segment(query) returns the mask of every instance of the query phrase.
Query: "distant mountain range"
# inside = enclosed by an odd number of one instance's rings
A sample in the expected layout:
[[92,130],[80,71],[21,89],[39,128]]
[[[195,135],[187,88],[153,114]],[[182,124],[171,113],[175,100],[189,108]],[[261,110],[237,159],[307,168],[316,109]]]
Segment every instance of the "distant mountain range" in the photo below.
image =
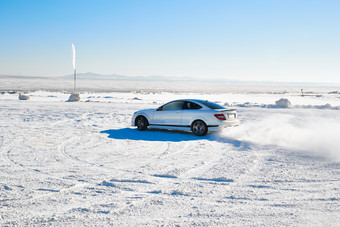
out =
[[[199,79],[188,77],[176,77],[156,76],[158,75],[152,76],[128,76],[115,74],[109,75],[88,72],[86,73],[77,73],[77,79],[99,80],[123,80],[152,81],[199,81]],[[28,78],[35,79],[64,79],[73,78],[73,74],[69,75],[67,75],[59,77],[48,77],[34,76],[12,75],[0,75],[0,78],[25,79],[30,79]]]
[[[89,73],[81,73],[77,74],[77,78],[82,79],[101,80],[141,80],[146,81],[144,80],[151,81],[188,81],[197,80],[197,79],[189,77],[176,77],[156,76],[158,75],[152,76],[128,76],[115,74],[109,75],[100,74],[88,72]],[[71,75],[67,75],[62,78],[73,78],[73,74]]]
[[[133,81],[158,81],[189,82],[198,82],[219,83],[245,85],[275,85],[308,86],[340,86],[340,84],[336,83],[326,83],[304,82],[286,82],[264,81],[245,81],[221,79],[219,78],[202,79],[190,77],[180,77],[160,76],[156,75],[152,76],[128,76],[115,74],[107,75],[89,72],[85,73],[77,73],[77,79],[83,80],[110,80]],[[73,74],[71,75],[67,75],[59,77],[47,77],[15,75],[0,75],[0,79],[50,79],[54,80],[67,79],[73,79]]]

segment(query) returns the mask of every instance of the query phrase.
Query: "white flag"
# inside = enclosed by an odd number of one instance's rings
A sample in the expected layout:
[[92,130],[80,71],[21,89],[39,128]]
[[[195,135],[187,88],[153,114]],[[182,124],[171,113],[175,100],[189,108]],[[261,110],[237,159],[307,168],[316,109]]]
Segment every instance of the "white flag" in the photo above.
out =
[[76,58],[75,52],[75,48],[73,43],[72,45],[72,52],[73,56],[72,60],[74,71],[76,69],[75,62],[75,56]]

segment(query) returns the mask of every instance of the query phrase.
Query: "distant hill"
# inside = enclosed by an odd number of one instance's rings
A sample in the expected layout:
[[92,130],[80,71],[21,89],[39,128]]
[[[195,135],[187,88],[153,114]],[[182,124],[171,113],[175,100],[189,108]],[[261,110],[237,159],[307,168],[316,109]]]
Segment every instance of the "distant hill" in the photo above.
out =
[[[158,75],[152,76],[128,76],[115,74],[107,75],[95,73],[88,72],[86,73],[77,73],[77,78],[80,79],[102,80],[137,80],[137,81],[141,80],[146,81],[144,80],[151,81],[196,81],[197,79],[189,77],[176,77],[156,76]],[[65,78],[73,78],[73,73],[72,75],[67,75],[63,77]]]

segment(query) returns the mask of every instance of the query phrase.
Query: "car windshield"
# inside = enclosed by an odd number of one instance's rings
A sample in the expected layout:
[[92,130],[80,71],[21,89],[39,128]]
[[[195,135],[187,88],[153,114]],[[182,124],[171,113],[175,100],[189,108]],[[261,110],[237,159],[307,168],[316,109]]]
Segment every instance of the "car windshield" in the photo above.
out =
[[212,109],[226,109],[226,108],[218,104],[212,102],[206,101],[197,101],[203,104]]

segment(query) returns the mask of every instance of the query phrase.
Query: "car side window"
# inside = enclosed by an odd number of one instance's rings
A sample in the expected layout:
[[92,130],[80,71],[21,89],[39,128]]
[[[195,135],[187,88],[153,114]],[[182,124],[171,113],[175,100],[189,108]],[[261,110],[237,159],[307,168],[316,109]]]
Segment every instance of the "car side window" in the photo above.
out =
[[195,103],[191,102],[185,102],[183,106],[183,109],[200,109],[203,108],[199,105]]
[[183,103],[185,102],[181,101],[174,101],[176,102],[172,102],[167,104],[162,107],[162,110],[166,111],[167,110],[182,110],[183,106]]

